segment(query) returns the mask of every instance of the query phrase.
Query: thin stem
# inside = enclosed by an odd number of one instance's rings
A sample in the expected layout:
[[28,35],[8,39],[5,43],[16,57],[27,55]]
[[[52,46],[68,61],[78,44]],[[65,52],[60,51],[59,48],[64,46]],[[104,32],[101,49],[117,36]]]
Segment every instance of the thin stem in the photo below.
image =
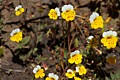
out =
[[18,70],[8,69],[0,67],[0,69],[4,70],[5,71],[16,72],[25,72],[25,70]]
[[88,21],[88,18],[78,15],[76,15],[76,17],[84,19],[87,19]]
[[68,48],[69,54],[71,52],[70,41],[70,34],[71,22],[67,22],[68,34]]
[[63,43],[63,47],[65,50],[65,38],[64,34],[65,36],[64,32],[65,30],[63,24],[63,18],[62,21],[62,30],[63,28],[62,32],[64,41]]
[[70,49],[75,37],[75,33],[73,33],[71,41],[70,40],[70,44],[69,47],[70,45]]

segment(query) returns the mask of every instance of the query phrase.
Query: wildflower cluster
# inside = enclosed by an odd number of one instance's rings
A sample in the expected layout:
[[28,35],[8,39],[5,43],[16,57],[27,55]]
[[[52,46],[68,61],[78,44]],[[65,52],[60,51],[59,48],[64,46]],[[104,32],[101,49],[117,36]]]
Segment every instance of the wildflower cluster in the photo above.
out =
[[[66,5],[65,4],[62,8],[62,13],[61,14],[62,18],[66,20],[66,21],[70,21],[74,20],[76,13],[72,5],[70,4]],[[58,17],[59,15],[60,17],[60,12],[59,8],[54,8],[56,9],[52,9],[50,10],[48,15],[50,19],[56,20]]]
[[[75,50],[75,51],[70,53],[70,59],[69,57],[68,62],[71,64],[75,64],[75,70],[69,69],[68,68],[65,74],[65,76],[71,79],[77,80],[81,80],[81,76],[86,74],[87,72],[87,70],[84,65],[80,64],[82,63],[83,56],[80,52],[79,50]],[[64,5],[61,10],[63,12],[60,12],[60,10],[57,6],[55,9],[51,9],[48,14],[49,18],[55,20],[57,20],[59,16],[60,16],[68,22],[69,21],[73,21],[75,19],[76,13],[73,6],[70,4],[66,5]],[[103,32],[102,37],[102,39],[100,41],[103,45],[104,46],[108,49],[115,48],[117,44],[118,39],[117,34],[117,32],[113,31],[110,30],[110,31]],[[37,65],[33,70],[34,75],[35,73],[35,78],[45,78],[45,80],[58,80],[59,78],[59,76],[58,75],[53,73],[49,73],[47,77],[46,78],[45,75],[46,76],[45,71],[41,66]],[[89,20],[91,25],[91,28],[96,29],[100,28],[104,28],[104,26],[103,21],[104,23],[102,16],[100,16],[97,12],[93,12],[90,16]],[[19,28],[18,29],[14,29],[10,34],[10,40],[14,42],[18,42],[17,43],[21,42],[23,38],[23,35],[22,30],[21,32]],[[115,64],[116,62],[116,56],[112,54],[108,54],[106,58],[106,62],[111,64]],[[15,8],[15,15],[18,16],[22,14],[26,10],[20,5]],[[87,44],[88,42],[91,46],[93,43],[94,38],[93,36],[89,36],[88,39]],[[107,21],[106,19],[106,23],[109,22],[110,18]],[[78,77],[79,74],[80,77]],[[76,75],[77,73],[78,75]]]
[[25,10],[22,6],[23,5],[18,5],[15,9],[15,15],[18,16],[22,14]]
[[87,72],[86,68],[82,65],[81,66],[82,58],[82,53],[81,55],[79,50],[76,50],[70,54],[70,59],[68,59],[68,62],[71,64],[75,63],[76,65],[77,63],[76,71],[71,70],[73,69],[68,69],[65,75],[69,78],[74,78],[76,80],[81,80],[81,78],[77,77],[76,78],[76,74],[75,76],[76,72],[78,72],[80,76],[83,75],[85,75]]

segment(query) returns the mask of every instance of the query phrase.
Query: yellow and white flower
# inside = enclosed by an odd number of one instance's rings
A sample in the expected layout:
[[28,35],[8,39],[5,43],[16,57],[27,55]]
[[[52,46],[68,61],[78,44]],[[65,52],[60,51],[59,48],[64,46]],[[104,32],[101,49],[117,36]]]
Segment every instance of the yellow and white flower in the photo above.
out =
[[22,41],[22,33],[19,28],[18,29],[14,29],[10,34],[11,37],[10,38],[11,41],[18,42]]
[[99,16],[99,14],[95,12],[93,12],[90,16],[89,21],[90,19],[91,27],[95,29],[99,28],[103,28],[103,20],[102,16]]
[[33,69],[33,73],[35,74],[35,78],[43,78],[45,76],[44,69],[40,68],[42,67],[38,65]]
[[82,61],[82,55],[81,55],[79,50],[76,50],[70,54],[70,59],[68,59],[68,62],[72,64],[75,63],[76,64],[80,64]]
[[47,78],[44,80],[58,80],[59,78],[59,76],[53,73],[49,73]]
[[116,55],[114,54],[108,54],[106,57],[106,62],[108,62],[110,64],[116,64]]
[[68,69],[66,74],[65,74],[68,78],[72,78],[75,77],[75,74],[73,70],[69,69]]
[[83,66],[77,66],[76,68],[76,72],[78,72],[80,76],[81,75],[88,73],[87,72],[86,68],[82,65]]
[[58,7],[54,8],[56,9],[51,9],[48,14],[49,18],[55,20],[59,17],[57,16],[60,16],[60,11]]
[[116,44],[118,40],[117,35],[118,34],[114,31],[108,31],[106,32],[105,32],[102,34],[103,38],[101,39],[101,43],[104,43],[102,44],[108,48],[106,49],[115,48],[116,46]]
[[93,12],[90,16],[90,20],[89,18],[90,22],[91,23],[95,21],[93,20],[97,19],[95,18],[99,16],[99,14],[95,12]]
[[15,15],[18,16],[22,14],[25,10],[22,6],[23,5],[18,5],[15,9]]
[[70,21],[74,20],[76,13],[74,10],[73,6],[70,4],[66,5],[65,4],[62,8],[62,13],[61,14],[63,19],[67,20],[65,21]]

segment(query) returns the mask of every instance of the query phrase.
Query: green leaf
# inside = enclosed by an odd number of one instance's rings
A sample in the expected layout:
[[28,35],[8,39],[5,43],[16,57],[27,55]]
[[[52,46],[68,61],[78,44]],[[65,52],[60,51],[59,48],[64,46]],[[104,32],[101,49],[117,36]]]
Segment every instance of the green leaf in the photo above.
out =
[[34,48],[34,51],[37,51],[38,49],[39,48]]
[[30,36],[26,36],[28,37],[24,37],[22,41],[21,43],[20,41],[20,44],[25,45],[30,41]]
[[67,50],[64,50],[64,57],[66,60],[68,52]]
[[0,57],[3,56],[3,48],[0,48]]
[[74,41],[74,46],[75,48],[78,47],[78,39],[76,37]]
[[42,41],[42,38],[43,34],[40,34],[37,38],[37,43]]
[[114,74],[112,73],[110,73],[110,76],[112,80],[114,80]]

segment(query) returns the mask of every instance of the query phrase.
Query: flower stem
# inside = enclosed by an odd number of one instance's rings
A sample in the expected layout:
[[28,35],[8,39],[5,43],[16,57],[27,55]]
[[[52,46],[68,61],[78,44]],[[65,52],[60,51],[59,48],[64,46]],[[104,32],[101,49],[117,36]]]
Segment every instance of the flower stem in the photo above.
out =
[[68,52],[70,53],[71,52],[70,39],[70,34],[71,22],[67,22],[68,34]]

